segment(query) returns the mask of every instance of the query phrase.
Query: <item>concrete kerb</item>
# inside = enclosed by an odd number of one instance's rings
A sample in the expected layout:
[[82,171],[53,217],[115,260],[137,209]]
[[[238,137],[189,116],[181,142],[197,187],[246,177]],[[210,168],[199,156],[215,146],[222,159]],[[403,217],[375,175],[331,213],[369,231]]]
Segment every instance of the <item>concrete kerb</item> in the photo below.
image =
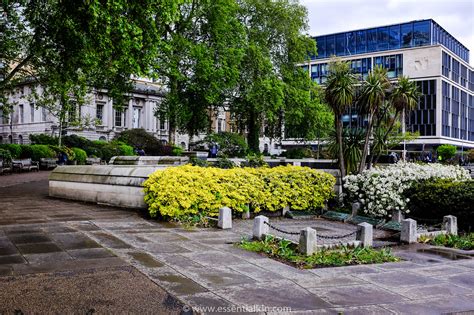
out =
[[418,242],[418,239],[423,236],[432,237],[443,234],[448,234],[457,235],[457,217],[450,215],[443,217],[442,229],[437,231],[429,231],[418,233],[417,226],[417,221],[412,219],[408,219],[402,220],[400,239],[400,241],[409,244]]

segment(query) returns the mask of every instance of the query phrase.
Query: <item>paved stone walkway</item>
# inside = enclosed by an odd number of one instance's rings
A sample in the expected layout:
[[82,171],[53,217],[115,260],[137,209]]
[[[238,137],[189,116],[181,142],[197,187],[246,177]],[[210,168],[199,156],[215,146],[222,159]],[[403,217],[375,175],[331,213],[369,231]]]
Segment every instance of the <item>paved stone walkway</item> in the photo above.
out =
[[[146,220],[132,211],[47,198],[47,181],[0,188],[0,272],[3,276],[0,280],[0,312],[19,309],[32,311],[70,309],[53,297],[73,295],[72,307],[81,311],[92,310],[113,312],[131,301],[135,308],[124,309],[120,312],[170,313],[177,312],[181,305],[159,288],[163,288],[188,306],[204,313],[215,311],[255,311],[259,313],[280,313],[285,310],[295,313],[316,314],[436,314],[474,310],[474,259],[451,260],[440,256],[426,254],[411,248],[414,252],[400,251],[409,260],[399,263],[305,270],[299,270],[257,254],[244,251],[234,246],[246,232],[239,227],[231,231],[211,229],[187,229],[177,225]],[[111,300],[110,292],[119,295]],[[24,292],[33,302],[27,302]],[[69,287],[74,287],[73,293],[69,293]],[[333,221],[326,226],[333,228]],[[144,306],[138,310],[139,303]]]

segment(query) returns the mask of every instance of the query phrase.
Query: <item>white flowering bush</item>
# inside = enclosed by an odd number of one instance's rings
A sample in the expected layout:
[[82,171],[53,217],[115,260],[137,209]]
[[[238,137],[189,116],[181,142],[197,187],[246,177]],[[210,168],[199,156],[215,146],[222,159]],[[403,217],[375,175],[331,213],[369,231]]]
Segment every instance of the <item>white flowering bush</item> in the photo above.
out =
[[472,180],[468,171],[459,166],[435,164],[422,164],[399,162],[399,163],[383,167],[376,167],[357,175],[349,175],[344,178],[344,187],[346,190],[346,197],[352,202],[359,201],[361,204],[361,208],[367,215],[379,217],[389,216],[392,210],[400,210],[405,213],[410,213],[406,206],[409,201],[403,196],[403,192],[415,182],[439,178],[456,180],[460,181],[465,180]]

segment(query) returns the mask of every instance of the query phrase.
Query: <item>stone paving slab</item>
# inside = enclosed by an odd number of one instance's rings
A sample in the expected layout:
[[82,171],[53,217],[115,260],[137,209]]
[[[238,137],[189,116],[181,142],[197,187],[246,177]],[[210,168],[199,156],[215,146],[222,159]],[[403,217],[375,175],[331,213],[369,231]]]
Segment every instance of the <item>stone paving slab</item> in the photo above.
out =
[[[452,261],[444,257],[411,251],[406,255],[408,262],[301,270],[256,253],[245,251],[232,244],[251,233],[252,220],[236,220],[232,230],[203,229],[199,228],[188,229],[174,223],[164,223],[145,219],[132,211],[81,203],[47,198],[47,182],[37,184],[26,184],[19,190],[14,186],[0,189],[0,197],[9,207],[0,209],[0,277],[13,277],[21,283],[38,283],[31,279],[37,276],[56,274],[69,274],[80,279],[82,274],[99,274],[98,283],[115,278],[114,272],[102,279],[99,273],[108,268],[116,269],[117,285],[126,290],[121,273],[124,268],[132,268],[134,276],[127,280],[138,279],[127,290],[146,290],[135,300],[152,305],[141,298],[151,291],[163,288],[185,304],[196,309],[206,306],[226,307],[230,308],[264,306],[266,314],[271,314],[271,307],[290,307],[293,314],[382,314],[403,313],[416,314],[474,310],[472,267],[474,260]],[[341,233],[356,228],[352,225],[318,219],[309,223],[325,233]],[[303,220],[281,220],[287,229],[300,229],[308,223]],[[163,308],[169,298],[158,300]],[[152,281],[140,289],[145,278]],[[438,303],[441,298],[450,302]],[[119,305],[115,299],[111,305]],[[20,277],[34,277],[29,280]],[[28,196],[23,196],[26,189]],[[408,252],[402,248],[400,252]]]

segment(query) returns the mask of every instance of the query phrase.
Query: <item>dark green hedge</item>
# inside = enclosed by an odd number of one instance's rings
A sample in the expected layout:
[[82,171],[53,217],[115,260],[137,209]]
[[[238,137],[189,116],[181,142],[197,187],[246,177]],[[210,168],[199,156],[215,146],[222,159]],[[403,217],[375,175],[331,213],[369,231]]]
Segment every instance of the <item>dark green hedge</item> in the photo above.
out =
[[410,199],[408,207],[411,211],[412,216],[427,219],[437,219],[441,221],[444,215],[455,215],[458,219],[458,227],[463,230],[468,231],[474,230],[474,181],[456,182],[445,180],[439,180],[435,181],[427,181],[416,184],[405,192],[405,196]]

